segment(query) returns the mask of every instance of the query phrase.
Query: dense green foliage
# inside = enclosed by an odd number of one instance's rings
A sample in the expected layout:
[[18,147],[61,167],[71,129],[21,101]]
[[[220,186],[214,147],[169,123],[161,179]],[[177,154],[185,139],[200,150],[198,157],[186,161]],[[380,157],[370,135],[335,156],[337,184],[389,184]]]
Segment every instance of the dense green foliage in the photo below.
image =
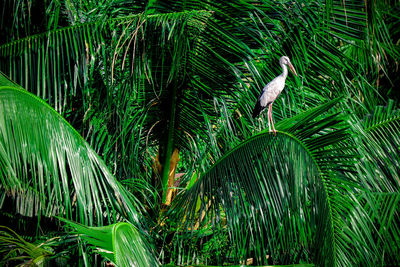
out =
[[[0,149],[0,218],[5,226],[0,229],[2,263],[41,265],[98,265],[110,261],[120,266],[189,265],[287,264],[333,266],[400,265],[400,116],[398,86],[400,82],[398,67],[400,56],[400,3],[396,1],[246,1],[192,0],[164,1],[109,0],[25,1],[4,0],[0,7]],[[273,112],[278,134],[269,133],[266,115],[254,120],[251,115],[257,96],[264,85],[281,72],[278,61],[283,54],[289,56],[299,76],[288,75],[285,89],[275,102]]]

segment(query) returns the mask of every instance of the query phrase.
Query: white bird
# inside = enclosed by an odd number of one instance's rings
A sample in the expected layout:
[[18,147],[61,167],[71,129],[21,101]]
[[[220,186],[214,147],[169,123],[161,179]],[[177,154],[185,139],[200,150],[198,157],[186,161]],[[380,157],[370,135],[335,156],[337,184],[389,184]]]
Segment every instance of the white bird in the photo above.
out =
[[290,59],[286,56],[282,56],[279,61],[279,63],[283,70],[282,74],[278,76],[265,86],[262,91],[254,108],[252,116],[254,118],[258,116],[267,106],[268,108],[268,119],[269,131],[271,132],[270,122],[272,124],[272,128],[275,135],[276,135],[276,129],[275,131],[272,115],[272,106],[276,98],[277,98],[284,88],[286,79],[288,73],[287,64],[291,70],[297,77],[297,74],[293,66],[290,61]]

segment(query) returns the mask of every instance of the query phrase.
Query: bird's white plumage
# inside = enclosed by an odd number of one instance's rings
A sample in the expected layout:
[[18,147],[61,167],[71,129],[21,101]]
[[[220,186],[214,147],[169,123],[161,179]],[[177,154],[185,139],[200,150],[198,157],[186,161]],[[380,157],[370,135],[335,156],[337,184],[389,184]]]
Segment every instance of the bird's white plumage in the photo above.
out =
[[261,107],[266,107],[268,104],[273,103],[276,98],[277,98],[284,88],[285,84],[286,77],[280,75],[274,79],[263,88],[262,92],[259,97],[259,99]]
[[288,73],[287,64],[293,73],[293,74],[297,76],[297,74],[288,57],[284,56],[280,58],[279,63],[283,70],[282,74],[274,79],[264,87],[253,110],[252,118],[256,118],[264,109],[268,107],[268,125],[271,132],[270,123],[271,121],[273,131],[276,135],[276,131],[274,127],[272,115],[272,105],[275,100],[279,95],[285,87],[285,83]]

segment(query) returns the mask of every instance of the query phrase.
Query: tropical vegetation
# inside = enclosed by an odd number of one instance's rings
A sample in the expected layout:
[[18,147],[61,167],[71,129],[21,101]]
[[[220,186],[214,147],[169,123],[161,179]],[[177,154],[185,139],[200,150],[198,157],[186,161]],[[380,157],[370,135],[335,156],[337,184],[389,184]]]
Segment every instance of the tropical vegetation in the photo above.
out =
[[[371,1],[339,0],[326,1],[210,0],[145,1],[133,0],[4,0],[1,5],[0,30],[0,242],[1,264],[7,266],[87,266],[278,265],[315,266],[400,266],[400,149],[399,63],[400,57],[400,2],[391,0]],[[278,59],[287,54],[299,76],[289,74],[284,90],[274,103],[273,113],[277,134],[270,133],[265,113],[258,120],[250,117],[261,88],[281,72]]]

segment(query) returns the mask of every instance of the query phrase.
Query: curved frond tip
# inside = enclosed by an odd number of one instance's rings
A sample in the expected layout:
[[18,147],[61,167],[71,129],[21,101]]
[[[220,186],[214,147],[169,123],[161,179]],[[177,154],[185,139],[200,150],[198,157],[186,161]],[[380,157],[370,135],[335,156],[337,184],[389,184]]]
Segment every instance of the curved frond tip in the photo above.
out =
[[149,245],[142,236],[139,231],[130,223],[121,222],[103,227],[90,227],[61,218],[58,218],[69,226],[74,228],[80,234],[81,238],[94,247],[96,252],[113,262],[118,266],[134,266],[143,267],[147,266],[151,267],[155,266],[159,266],[159,264],[155,257],[154,257]]

